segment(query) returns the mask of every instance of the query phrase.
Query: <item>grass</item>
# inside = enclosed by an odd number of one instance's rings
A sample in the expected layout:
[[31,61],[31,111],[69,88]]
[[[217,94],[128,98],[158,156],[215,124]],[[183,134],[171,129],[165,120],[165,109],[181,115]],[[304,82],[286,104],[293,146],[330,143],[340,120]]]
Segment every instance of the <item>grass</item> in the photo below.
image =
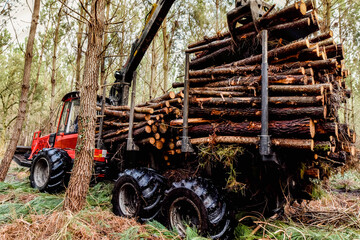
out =
[[[138,223],[133,219],[128,219],[115,216],[111,210],[111,192],[114,184],[107,182],[102,182],[90,187],[85,208],[77,214],[62,211],[62,207],[64,198],[64,193],[56,194],[41,193],[37,190],[30,187],[28,169],[12,166],[5,182],[0,182],[0,239],[105,239],[122,239],[126,240],[131,239],[180,239],[176,233],[170,231],[160,223],[155,221],[142,225]],[[198,236],[194,230],[192,237],[188,239],[195,240]]]
[[349,229],[345,227],[341,228],[334,228],[330,226],[326,227],[317,227],[307,226],[292,222],[287,223],[278,221],[257,221],[255,226],[251,227],[241,224],[236,228],[235,235],[235,239],[242,240],[265,239],[286,239],[303,240],[307,239],[316,240],[321,240],[325,239],[330,240],[338,240],[342,239],[346,240],[351,239],[360,239],[360,231],[353,229]]
[[[62,211],[64,192],[57,195],[42,193],[30,187],[27,170],[23,168],[12,167],[6,182],[0,183],[0,239],[127,239],[180,239],[176,233],[170,231],[160,223],[155,221],[141,225],[133,219],[126,219],[115,216],[111,211],[111,199],[112,183],[102,182],[90,188],[85,209],[76,214]],[[239,240],[248,239],[335,239],[360,239],[360,196],[358,192],[360,188],[360,173],[353,170],[340,174],[334,175],[330,180],[330,189],[340,189],[340,192],[334,192],[325,188],[319,188],[315,194],[318,199],[295,206],[287,206],[285,214],[282,218],[276,217],[266,219],[259,215],[242,215],[238,225],[235,230],[235,239]],[[188,228],[186,240],[202,240],[206,239],[199,236],[195,229]]]
[[360,172],[359,172],[355,170],[349,170],[345,172],[336,174],[332,176],[330,180],[330,186],[334,189],[342,190],[347,191],[360,191]]

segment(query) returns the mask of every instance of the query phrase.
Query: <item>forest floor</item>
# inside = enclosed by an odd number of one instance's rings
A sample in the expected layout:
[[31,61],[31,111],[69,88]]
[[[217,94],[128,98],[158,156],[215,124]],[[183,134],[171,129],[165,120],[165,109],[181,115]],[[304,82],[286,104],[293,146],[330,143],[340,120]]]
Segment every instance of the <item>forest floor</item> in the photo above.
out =
[[[28,179],[29,171],[12,164],[11,169],[5,182],[0,184],[0,239],[126,239],[180,239],[177,234],[170,231],[156,221],[141,225],[132,219],[120,218],[111,213],[111,196],[112,184],[103,182],[91,187],[86,206],[82,211],[76,214],[62,211],[63,193],[55,195],[40,193],[36,190],[31,188]],[[360,239],[360,173],[352,170],[339,174],[331,178],[326,187],[319,188],[317,192],[318,199],[286,207],[284,215],[280,217],[276,216],[266,219],[259,214],[239,214],[239,224],[235,231],[235,239],[356,239]],[[188,229],[188,239],[205,239],[199,237],[194,230]]]

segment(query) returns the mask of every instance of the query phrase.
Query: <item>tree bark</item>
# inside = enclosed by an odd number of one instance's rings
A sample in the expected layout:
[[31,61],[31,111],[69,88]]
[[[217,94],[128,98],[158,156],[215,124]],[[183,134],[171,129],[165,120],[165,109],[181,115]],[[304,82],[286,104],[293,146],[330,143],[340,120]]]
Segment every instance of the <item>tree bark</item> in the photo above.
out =
[[[207,124],[203,124],[195,126],[189,128],[189,135],[194,138],[209,136],[214,134],[224,136],[257,136],[261,134],[261,122],[254,122],[243,122],[237,123],[231,122],[227,122]],[[269,133],[272,137],[276,137],[303,138],[314,138],[315,134],[315,125],[313,121],[310,118],[300,119],[285,121],[269,121]]]
[[[246,118],[257,119],[261,117],[261,110],[258,108],[231,108],[227,107],[225,108],[213,107],[209,108],[193,107],[189,107],[189,114],[191,118],[197,117],[201,118],[208,117],[214,119],[219,119],[219,117],[229,119],[236,119],[238,120]],[[325,105],[321,107],[304,107],[282,108],[270,108],[269,113],[270,119],[274,120],[279,119],[292,119],[308,117],[316,119],[325,119],[327,115],[327,109]]]
[[[106,69],[105,65],[106,53],[108,46],[108,36],[107,32],[109,24],[105,25],[105,26],[103,42],[103,52],[101,60],[100,80],[100,83],[99,94],[102,95],[103,91],[102,91],[105,80],[107,76],[106,75]],[[105,21],[109,21],[110,7],[111,0],[107,0],[106,3],[106,12]]]
[[[256,146],[259,142],[259,137],[253,137],[231,136],[215,136],[217,137],[195,138],[190,140],[191,144],[195,145],[204,144],[234,144]],[[274,147],[284,148],[291,149],[299,149],[312,151],[314,148],[314,141],[309,139],[287,139],[273,138],[271,140]],[[178,141],[177,144],[178,147],[181,146],[182,141]]]
[[51,82],[51,91],[50,112],[50,131],[51,133],[55,132],[55,124],[53,124],[57,121],[54,119],[56,117],[54,112],[55,110],[55,100],[56,80],[56,72],[57,68],[56,64],[57,60],[57,50],[59,42],[59,33],[62,15],[63,8],[64,4],[62,3],[58,13],[57,16],[55,29],[53,41],[53,52],[52,61]]
[[27,45],[25,55],[24,73],[23,76],[22,86],[19,104],[19,108],[11,139],[0,165],[0,182],[3,182],[5,179],[15,152],[18,141],[21,134],[22,128],[27,110],[28,96],[30,86],[31,68],[33,56],[33,49],[38,22],[39,18],[40,4],[40,0],[35,0],[34,3],[34,9],[33,9],[31,25]]
[[[210,97],[206,98],[200,98],[192,97],[189,102],[192,104],[209,105],[214,105],[219,106],[217,105],[228,106],[261,106],[261,97],[257,97],[221,98]],[[284,97],[269,97],[269,105],[272,106],[320,106],[324,105],[324,96],[311,96],[305,97],[301,96],[297,97],[289,96]]]
[[[75,89],[76,91],[80,91],[81,79],[81,68],[82,50],[83,42],[82,40],[83,38],[84,24],[82,20],[84,20],[81,18],[85,17],[85,10],[81,7],[80,6],[80,11],[81,21],[78,22],[78,31],[76,35],[77,43],[76,63],[76,76]],[[86,0],[84,5],[87,6],[88,0]]]
[[74,212],[80,211],[84,206],[90,183],[94,161],[95,137],[96,115],[96,107],[100,62],[101,58],[104,29],[104,20],[105,0],[96,0],[92,2],[91,13],[88,24],[89,29],[88,40],[88,45],[86,54],[84,74],[84,78],[81,91],[79,122],[79,133],[74,164],[68,188],[65,195],[64,208]]
[[157,34],[156,34],[152,42],[151,55],[151,72],[149,88],[149,99],[152,99],[154,96],[156,83],[157,71],[157,55],[156,42]]
[[165,19],[162,25],[163,43],[163,84],[163,93],[165,94],[168,88],[169,68],[169,45],[169,36],[167,30],[167,19]]
[[[198,86],[211,87],[216,87],[241,86],[261,86],[261,76],[238,76],[227,79],[222,77],[217,79],[211,78],[190,79],[189,81],[190,87]],[[284,75],[269,75],[269,84],[275,84],[280,85],[284,84],[289,85],[300,85],[313,84],[313,79],[304,75],[292,75],[288,76]],[[173,83],[173,88],[183,87],[184,83],[175,82],[177,83]]]

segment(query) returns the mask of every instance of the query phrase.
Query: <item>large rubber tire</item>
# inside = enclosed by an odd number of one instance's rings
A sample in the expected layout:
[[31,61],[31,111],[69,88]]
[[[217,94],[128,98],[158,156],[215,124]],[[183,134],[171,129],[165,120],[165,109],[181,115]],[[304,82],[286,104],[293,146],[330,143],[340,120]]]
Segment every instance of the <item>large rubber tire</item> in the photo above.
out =
[[185,237],[187,226],[197,229],[201,235],[209,237],[213,239],[227,239],[231,230],[229,217],[226,204],[223,200],[217,189],[207,180],[200,178],[193,178],[191,179],[183,180],[179,182],[173,183],[170,190],[166,191],[163,207],[163,212],[169,227],[170,228],[178,232],[181,237]]
[[119,216],[133,218],[138,218],[141,222],[149,221],[155,218],[158,214],[160,212],[161,204],[166,186],[165,180],[162,176],[151,169],[144,168],[142,169],[136,169],[126,170],[120,174],[118,179],[114,185],[112,201],[114,213]]
[[60,149],[51,148],[49,149],[42,149],[33,159],[30,171],[30,181],[31,187],[39,189],[39,191],[44,192],[50,192],[48,193],[58,192],[64,189],[69,173],[71,165],[71,159],[65,151]]

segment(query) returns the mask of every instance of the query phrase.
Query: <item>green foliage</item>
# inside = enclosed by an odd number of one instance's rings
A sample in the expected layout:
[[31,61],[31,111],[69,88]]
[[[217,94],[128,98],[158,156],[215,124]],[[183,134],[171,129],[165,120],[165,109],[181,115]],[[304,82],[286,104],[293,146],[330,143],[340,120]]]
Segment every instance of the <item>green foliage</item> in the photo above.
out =
[[314,179],[312,179],[313,186],[311,195],[313,199],[315,199],[317,200],[322,198],[326,196],[327,194],[323,188],[321,183],[320,180]]
[[187,227],[186,232],[186,240],[205,240],[208,238],[200,237],[198,234],[197,230],[189,227]]
[[359,172],[355,170],[349,170],[343,173],[339,173],[331,176],[330,182],[332,188],[341,190],[350,191],[360,191],[360,172]]
[[[258,225],[252,226],[251,227],[240,223],[235,230],[235,239],[238,240],[270,239],[276,239],[281,240],[285,239],[300,240],[310,239],[311,240],[320,240],[327,239],[331,240],[346,239],[356,239],[360,237],[360,231],[355,229],[347,228],[335,228],[331,226],[318,226],[320,227],[302,225],[292,222],[286,222],[288,223],[277,221],[264,222]],[[261,226],[256,229],[254,229],[258,226]]]
[[22,217],[25,217],[31,214],[48,214],[60,208],[62,204],[63,200],[63,195],[54,195],[39,193],[34,189],[31,188],[29,182],[18,182],[12,183],[0,182],[0,198],[5,198],[1,201],[0,210],[0,223],[10,222],[15,219]]
[[89,192],[87,198],[88,207],[90,208],[99,207],[104,210],[107,209],[111,209],[111,198],[113,186],[113,184],[111,183],[99,182],[101,183],[98,183],[94,186],[89,189]]
[[236,165],[237,161],[241,156],[244,152],[244,148],[237,145],[223,145],[219,144],[217,145],[206,144],[198,146],[199,153],[198,155],[199,161],[199,165],[204,168],[208,166],[212,166],[216,164],[220,164],[229,171],[227,181],[226,188],[232,191],[241,192],[245,190],[246,185],[243,183],[237,181],[237,171]]
[[258,237],[256,235],[252,234],[253,231],[254,230],[249,227],[245,225],[240,223],[235,229],[234,231],[235,239],[242,240],[249,240],[258,239]]
[[0,53],[2,53],[2,49],[4,46],[8,45],[11,39],[11,36],[8,30],[6,29],[4,29],[4,30],[0,32]]
[[164,239],[179,239],[178,235],[175,233],[171,231],[170,231],[163,225],[157,221],[152,221],[148,223],[145,226],[146,229],[152,236]]

